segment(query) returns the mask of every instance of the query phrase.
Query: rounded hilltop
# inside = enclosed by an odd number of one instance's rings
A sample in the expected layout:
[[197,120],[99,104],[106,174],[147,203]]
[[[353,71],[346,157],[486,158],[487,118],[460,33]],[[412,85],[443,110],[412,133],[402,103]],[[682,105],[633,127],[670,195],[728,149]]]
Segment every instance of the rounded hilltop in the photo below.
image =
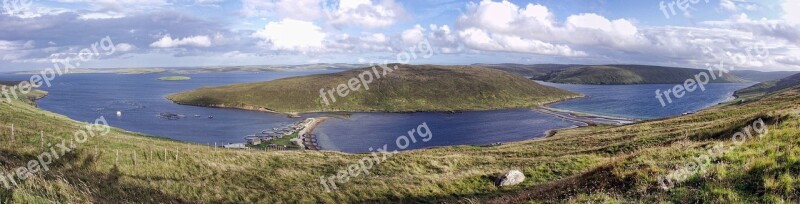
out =
[[324,112],[439,112],[536,107],[543,104],[581,96],[578,94],[540,84],[521,76],[499,70],[475,66],[447,66],[390,64],[387,69],[378,66],[356,69],[335,73],[295,77],[262,82],[202,88],[186,92],[171,95],[167,98],[179,104],[202,106],[221,107],[289,113]]

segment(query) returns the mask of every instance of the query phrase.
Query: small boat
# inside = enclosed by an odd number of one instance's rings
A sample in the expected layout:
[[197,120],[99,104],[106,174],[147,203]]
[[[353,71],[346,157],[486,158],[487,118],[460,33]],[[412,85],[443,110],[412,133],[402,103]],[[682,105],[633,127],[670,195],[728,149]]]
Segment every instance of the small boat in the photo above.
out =
[[209,119],[213,119],[215,117],[213,116],[208,116]]
[[122,112],[121,111],[117,111],[116,113],[117,117],[121,117],[122,116]]
[[194,117],[201,117],[201,115],[194,115]]

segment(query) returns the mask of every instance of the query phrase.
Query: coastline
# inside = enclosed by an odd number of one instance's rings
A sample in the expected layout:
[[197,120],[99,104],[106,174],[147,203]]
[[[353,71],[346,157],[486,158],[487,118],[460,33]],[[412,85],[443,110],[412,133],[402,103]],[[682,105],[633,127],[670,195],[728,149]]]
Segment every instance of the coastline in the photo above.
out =
[[303,129],[299,131],[298,136],[295,140],[296,144],[302,148],[300,149],[309,150],[320,150],[318,143],[317,145],[317,140],[313,133],[317,126],[321,124],[330,117],[316,117],[314,118],[309,118],[307,123]]

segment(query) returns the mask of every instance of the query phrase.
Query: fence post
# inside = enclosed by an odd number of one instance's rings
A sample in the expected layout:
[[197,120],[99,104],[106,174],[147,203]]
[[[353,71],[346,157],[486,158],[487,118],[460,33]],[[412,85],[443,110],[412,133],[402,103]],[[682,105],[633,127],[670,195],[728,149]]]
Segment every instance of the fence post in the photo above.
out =
[[115,166],[118,166],[119,152],[118,150],[115,150],[116,157],[115,158]]
[[44,141],[43,132],[44,131],[40,130],[40,134],[41,146],[44,147]]
[[136,150],[133,150],[133,165],[136,166],[137,164],[137,160],[136,158],[137,154]]

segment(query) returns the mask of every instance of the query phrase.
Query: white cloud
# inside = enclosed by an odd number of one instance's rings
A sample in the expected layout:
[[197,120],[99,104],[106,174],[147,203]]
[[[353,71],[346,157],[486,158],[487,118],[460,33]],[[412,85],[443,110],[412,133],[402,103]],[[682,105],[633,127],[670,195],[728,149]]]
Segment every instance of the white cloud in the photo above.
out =
[[385,35],[381,33],[372,33],[374,34],[370,34],[362,36],[360,39],[365,42],[374,43],[387,43],[389,40],[389,38]]
[[[597,45],[604,47],[632,50],[640,46],[646,41],[633,23],[625,19],[610,20],[596,14],[588,13],[569,16],[563,25],[558,25],[549,9],[543,5],[528,4],[522,8],[511,2],[505,0],[499,2],[484,0],[479,3],[469,3],[465,14],[459,17],[457,25],[460,37],[471,37],[464,40],[472,42],[464,43],[474,49],[486,49],[487,47],[476,45],[486,45],[486,41],[480,42],[475,40],[485,37],[495,43],[497,49],[505,48],[509,51],[522,51],[531,53],[577,55],[586,53],[573,51],[568,44],[583,45]],[[522,43],[515,45],[500,45],[504,42],[511,43]],[[531,52],[536,49],[540,52]],[[523,46],[527,49],[519,49]]]
[[94,13],[90,13],[80,14],[79,19],[83,20],[87,20],[106,19],[110,19],[121,18],[125,17],[125,15],[120,13],[114,12],[98,13],[100,12],[92,12]]
[[329,23],[335,26],[339,27],[358,26],[368,28],[375,28],[386,27],[392,25],[407,15],[402,5],[392,0],[380,0],[376,3],[371,0],[340,0],[336,6],[336,4],[329,6],[326,5],[325,11],[329,19]]
[[758,4],[757,4],[743,0],[721,0],[720,3],[720,7],[728,11],[734,12],[743,11],[751,11],[758,10],[759,8]]
[[182,46],[206,47],[211,47],[211,41],[209,37],[205,35],[197,36],[192,36],[184,38],[179,39],[177,38],[173,39],[169,34],[167,34],[157,41],[150,44],[150,47],[163,48],[170,48]]
[[171,4],[165,0],[56,0],[57,2],[68,3],[85,3],[97,10],[109,10],[121,12],[122,11],[126,11],[142,9],[151,8],[168,5]]
[[241,13],[246,16],[252,17],[257,16],[263,17],[274,16],[308,21],[317,19],[321,17],[322,9],[321,5],[323,0],[243,0]]
[[470,28],[459,32],[459,35],[467,46],[474,49],[489,51],[503,51],[518,52],[551,55],[574,56],[585,56],[586,53],[578,51],[574,51],[566,45],[555,45],[537,40],[531,39],[524,39],[518,36],[499,34],[490,34],[480,29]]
[[782,5],[782,6],[784,13],[783,19],[787,22],[792,25],[800,25],[800,0],[785,0],[785,1]]
[[312,52],[324,50],[324,41],[327,36],[327,34],[321,31],[321,28],[308,21],[301,21],[287,18],[277,22],[269,22],[264,29],[259,30],[252,36],[262,40],[263,45],[273,50],[281,50],[307,52]]
[[417,43],[423,40],[425,37],[423,33],[425,30],[421,25],[417,24],[414,28],[406,30],[401,33],[401,39],[406,43],[410,44]]
[[130,51],[136,48],[135,46],[127,43],[118,43],[116,44],[115,45],[115,50],[119,52],[125,52]]

